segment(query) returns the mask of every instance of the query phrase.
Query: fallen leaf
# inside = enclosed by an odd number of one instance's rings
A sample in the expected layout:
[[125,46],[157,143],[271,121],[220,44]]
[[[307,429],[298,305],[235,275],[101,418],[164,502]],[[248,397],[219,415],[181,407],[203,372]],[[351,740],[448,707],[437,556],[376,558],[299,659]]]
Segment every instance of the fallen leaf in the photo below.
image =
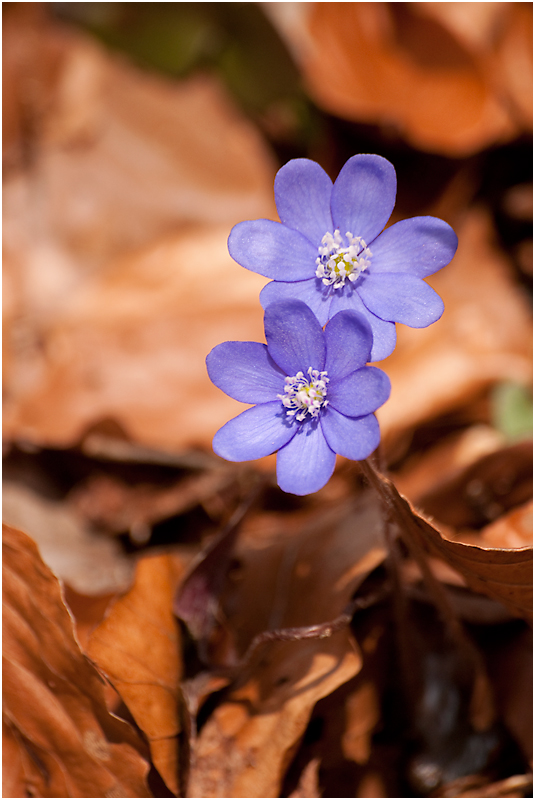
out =
[[[225,339],[263,341],[262,314],[258,304],[258,293],[266,280],[236,265],[229,256],[226,244],[229,226],[207,226],[179,234],[144,251],[109,265],[106,274],[95,276],[69,297],[69,306],[46,326],[46,351],[31,382],[26,381],[23,370],[30,365],[21,352],[15,371],[7,380],[6,403],[4,412],[5,436],[66,446],[74,444],[89,425],[104,418],[117,419],[129,437],[143,444],[165,450],[181,450],[198,444],[208,448],[218,427],[243,410],[243,405],[226,396],[209,381],[204,360],[212,348]],[[210,277],[201,288],[189,278],[191,260],[197,259],[200,240],[206,262],[210,264]]]
[[533,549],[529,547],[505,549],[481,547],[447,539],[427,520],[416,511],[405,498],[400,495],[392,481],[376,472],[371,478],[388,506],[396,510],[396,520],[406,532],[408,537],[414,537],[424,549],[437,556],[460,573],[468,585],[473,589],[500,601],[517,616],[531,618],[533,611],[533,590],[532,586],[533,564]]
[[[273,163],[256,130],[236,111],[218,80],[203,73],[180,83],[138,69],[100,47],[95,40],[58,23],[26,18],[9,25],[7,54],[18,63],[8,65],[16,72],[36,75],[47,70],[54,73],[36,130],[31,130],[39,168],[39,201],[32,190],[37,173],[26,169],[17,170],[6,176],[4,233],[8,250],[24,248],[25,261],[37,260],[55,251],[72,273],[97,266],[116,254],[136,249],[191,221],[233,224],[248,215],[259,216],[271,207]],[[37,103],[27,82],[20,86],[20,103]],[[41,47],[31,47],[37,39]]]
[[2,791],[3,797],[20,798],[27,796],[26,783],[24,772],[25,761],[20,741],[17,737],[15,730],[3,715],[2,720]]
[[461,157],[510,139],[532,124],[526,112],[531,74],[531,25],[527,11],[518,13],[512,4],[444,4],[434,13],[435,4],[339,3],[315,3],[297,10],[267,9],[283,33],[301,66],[310,94],[321,107],[342,118],[392,129],[420,149]]
[[409,455],[400,468],[393,473],[393,478],[400,493],[417,505],[422,497],[436,489],[438,485],[444,484],[482,457],[504,447],[504,436],[489,426],[481,423],[445,436],[437,430],[436,441],[427,450]]
[[[35,169],[22,165],[4,177],[4,346],[5,385],[4,430],[7,437],[63,446],[74,444],[91,423],[114,418],[130,438],[168,450],[199,443],[209,447],[212,431],[205,427],[215,407],[214,430],[242,406],[223,396],[207,379],[204,362],[208,351],[223,338],[259,339],[263,332],[257,297],[266,280],[237,266],[228,255],[226,242],[232,225],[247,217],[274,216],[272,181],[276,166],[255,127],[239,114],[215,78],[203,74],[178,83],[141,72],[106,52],[89,39],[59,26],[34,22],[10,26],[10,54],[23,60],[12,69],[38,71],[59,51],[45,116],[35,134]],[[191,266],[201,258],[201,282],[192,276]],[[31,50],[37,31],[47,45]]]
[[526,792],[532,791],[533,777],[530,773],[525,775],[514,775],[496,782],[488,783],[486,777],[479,775],[473,775],[453,781],[440,789],[440,791],[431,795],[433,797],[484,797],[493,799],[502,798],[517,798],[526,797]]
[[[53,797],[151,797],[145,780],[148,770],[144,743],[128,724],[108,712],[104,700],[102,677],[81,651],[74,637],[72,620],[62,598],[59,582],[41,560],[36,545],[27,535],[5,525],[3,529],[4,651],[3,691],[5,721],[11,733],[11,749],[15,740],[18,744],[25,792],[30,796]],[[13,775],[9,775],[11,786],[16,785]]]
[[288,796],[291,798],[317,798],[321,797],[318,779],[318,772],[320,759],[316,758],[310,761],[303,770],[297,788]]
[[84,482],[76,486],[68,498],[69,505],[92,524],[111,533],[122,533],[129,531],[131,538],[139,544],[143,544],[143,536],[150,537],[152,526],[167,518],[184,514],[207,501],[214,495],[229,489],[236,480],[236,474],[218,465],[214,469],[191,475],[182,476],[170,486],[148,483],[148,482],[131,485],[115,476],[100,474],[93,474]]
[[79,517],[61,501],[48,499],[29,488],[12,481],[5,481],[2,502],[4,520],[9,524],[27,530],[38,545],[43,559],[58,577],[80,593],[92,596],[125,591],[133,581],[134,561],[123,553],[119,544],[108,537],[91,532]]
[[[283,631],[328,622],[341,613],[364,578],[383,560],[382,521],[375,497],[366,491],[355,501],[335,504],[328,512],[306,516],[297,530],[284,528],[276,515],[253,516],[245,522],[234,553],[234,563],[221,596],[221,610],[226,628],[234,634],[234,650],[243,656],[257,635],[277,629]],[[329,637],[287,641],[264,641],[251,652],[235,683],[201,729],[195,748],[188,793],[193,796],[236,796],[269,797],[278,795],[284,773],[296,744],[302,736],[316,702],[353,677],[360,669],[361,659],[351,634],[345,629]]]
[[436,529],[420,517],[418,524],[423,534],[423,540],[437,555],[462,574],[468,585],[473,589],[500,601],[515,614],[522,617],[530,618],[533,612],[533,591],[532,587],[533,549],[528,547],[505,549],[477,547],[444,539]]
[[506,548],[516,548],[533,545],[533,501],[530,501],[504,515],[481,530],[481,542],[484,546]]
[[201,731],[196,746],[187,796],[202,797],[278,797],[283,775],[295,744],[303,734],[312,708],[319,699],[332,692],[358,672],[360,658],[348,633],[343,631],[326,640],[317,642],[277,642],[266,648],[261,663],[255,665],[253,677],[233,689],[222,705],[218,706]]
[[185,566],[181,561],[168,555],[145,557],[139,561],[133,586],[128,593],[114,603],[103,621],[91,634],[87,650],[88,654],[108,677],[128,708],[137,724],[148,740],[154,765],[170,789],[176,795],[180,794],[179,757],[178,737],[181,731],[181,701],[179,684],[182,670],[179,632],[172,610],[172,598]]
[[[504,513],[528,501],[532,497],[533,451],[532,442],[522,442],[500,449],[483,456],[467,467],[451,477],[439,482],[430,490],[421,494],[414,502],[429,516],[458,531],[464,528],[478,528],[501,517]],[[494,545],[488,540],[479,544],[493,546],[509,546],[507,545]],[[520,547],[527,542],[515,545]]]

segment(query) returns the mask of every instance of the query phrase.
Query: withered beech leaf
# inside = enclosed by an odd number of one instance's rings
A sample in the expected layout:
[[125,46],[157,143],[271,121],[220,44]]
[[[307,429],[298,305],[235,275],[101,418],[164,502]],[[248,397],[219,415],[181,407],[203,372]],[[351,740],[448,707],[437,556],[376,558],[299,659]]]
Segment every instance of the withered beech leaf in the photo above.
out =
[[408,534],[419,538],[420,544],[432,554],[442,559],[461,574],[470,588],[500,601],[515,615],[528,618],[532,617],[533,593],[533,547],[507,548],[497,548],[477,546],[447,539],[427,520],[418,513],[405,498],[400,495],[395,486],[387,477],[377,474],[383,496],[400,514],[399,520],[401,525],[408,522],[410,526]]
[[473,542],[485,547],[504,548],[518,548],[533,545],[533,501],[531,500],[507,513],[481,530],[479,535],[480,541]]
[[[9,57],[21,61],[11,66],[30,77],[42,73],[54,53],[54,78],[43,100],[45,115],[31,143],[35,168],[18,167],[6,175],[4,190],[4,258],[5,384],[4,435],[68,447],[77,441],[84,429],[103,418],[115,419],[133,440],[164,449],[182,449],[198,443],[209,448],[213,432],[243,408],[211,385],[203,362],[209,350],[223,339],[259,340],[262,336],[262,317],[258,310],[258,293],[267,280],[236,265],[228,255],[227,240],[231,226],[243,219],[275,215],[272,186],[276,165],[255,126],[241,115],[215,77],[204,74],[179,83],[138,70],[77,33],[40,23],[10,28]],[[20,102],[29,104],[36,82],[22,81]],[[32,49],[39,37],[48,44]],[[199,257],[206,268],[197,273]]]
[[[514,4],[494,4],[483,26],[481,18],[460,20],[461,26],[448,24],[448,10],[440,16],[428,11],[429,3],[364,3],[322,2],[300,10],[284,28],[301,64],[309,91],[316,101],[331,113],[353,121],[382,125],[395,129],[415,147],[458,157],[469,155],[494,143],[509,139],[530,125],[524,110],[531,72],[529,36],[523,37],[509,24]],[[465,28],[478,27],[479,38],[462,35]],[[526,73],[523,82],[515,75],[515,67]],[[520,53],[511,53],[511,41]],[[492,73],[501,73],[499,83]],[[530,31],[531,23],[527,20],[523,22]],[[515,106],[522,105],[521,115]],[[511,99],[516,102],[511,110]]]
[[[526,502],[531,498],[533,490],[533,446],[531,441],[523,441],[499,449],[484,455],[472,464],[452,475],[436,482],[434,487],[416,498],[415,504],[430,517],[458,530],[468,528],[479,528],[483,525],[502,517],[508,511]],[[523,546],[532,542],[523,540],[508,544],[496,541],[476,542],[483,546],[508,547]]]
[[16,741],[19,750],[18,761],[21,774],[14,776],[10,769],[6,777],[12,790],[23,783],[27,796],[56,797],[151,797],[145,778],[149,769],[145,744],[127,723],[110,714],[105,705],[103,679],[81,650],[74,636],[72,619],[63,601],[58,580],[40,558],[37,546],[27,535],[15,529],[3,526],[3,554],[4,632],[3,667],[4,717],[10,743],[8,752],[12,752]]
[[276,642],[266,646],[262,658],[251,665],[251,677],[231,692],[222,705],[218,706],[201,731],[196,747],[188,790],[188,797],[279,797],[281,781],[295,745],[304,733],[312,709],[317,701],[354,676],[360,668],[362,660],[348,631],[341,631],[329,639],[292,642]]
[[[47,345],[41,353],[18,350],[18,335],[12,334],[14,371],[9,374],[4,415],[4,435],[67,446],[78,440],[83,430],[98,419],[115,418],[136,442],[165,450],[182,450],[197,444],[209,448],[216,429],[244,409],[242,404],[226,396],[211,383],[206,373],[205,358],[212,348],[224,339],[262,341],[263,327],[257,296],[266,280],[234,263],[227,251],[228,225],[199,226],[175,234],[140,252],[109,262],[107,272],[93,275],[71,293],[67,304],[38,325]],[[201,286],[190,278],[189,264],[198,257],[199,241],[211,273]],[[32,327],[31,308],[25,308],[21,324]],[[36,365],[31,383],[24,378],[25,369]]]
[[[235,567],[231,569],[221,596],[221,613],[228,631],[234,636],[234,649],[242,656],[256,635],[264,631],[319,624],[335,619],[344,609],[361,582],[384,558],[381,510],[374,494],[366,490],[349,503],[340,503],[321,514],[310,512],[292,528],[276,515],[255,515],[246,521],[235,550]],[[219,797],[271,797],[279,795],[282,779],[295,748],[306,728],[314,705],[357,674],[362,662],[358,647],[347,628],[325,638],[264,642],[255,649],[237,679],[201,730],[195,748],[188,793],[192,796]]]
[[145,557],[139,561],[133,587],[115,602],[106,617],[93,632],[88,642],[88,654],[110,679],[140,728],[148,739],[153,763],[168,786],[175,794],[179,794],[178,757],[178,736],[181,730],[181,701],[179,685],[182,669],[178,626],[172,612],[172,598],[185,565],[177,557],[160,555]]

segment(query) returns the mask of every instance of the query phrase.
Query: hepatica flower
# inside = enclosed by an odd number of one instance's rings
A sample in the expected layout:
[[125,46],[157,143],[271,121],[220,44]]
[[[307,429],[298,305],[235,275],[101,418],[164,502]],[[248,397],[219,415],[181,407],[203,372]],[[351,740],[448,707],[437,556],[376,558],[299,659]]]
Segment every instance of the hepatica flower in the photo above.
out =
[[224,425],[214,436],[213,447],[217,454],[231,461],[243,461],[261,458],[277,451],[277,477],[279,485],[284,491],[299,495],[315,492],[325,485],[333,473],[337,453],[353,460],[362,460],[374,451],[380,440],[379,426],[373,412],[386,401],[390,393],[390,382],[385,373],[373,366],[366,366],[372,345],[372,332],[365,318],[351,310],[341,311],[330,320],[324,330],[311,309],[301,301],[288,299],[268,305],[265,311],[265,333],[267,344],[252,342],[227,342],[216,346],[207,357],[207,369],[212,382],[235,400],[255,405]]
[[322,326],[339,311],[352,310],[363,314],[371,326],[373,334],[372,361],[383,359],[393,351],[396,342],[395,321],[417,328],[428,326],[440,317],[444,307],[441,299],[422,279],[449,263],[457,249],[457,237],[449,225],[440,219],[424,216],[400,221],[383,231],[395,205],[396,189],[396,173],[391,163],[378,155],[355,155],[347,161],[334,184],[318,164],[307,159],[291,160],[279,171],[275,180],[275,198],[281,223],[264,219],[239,223],[232,229],[229,239],[229,253],[240,265],[274,280],[261,291],[260,299],[264,308],[275,301],[291,297],[304,301],[314,312]]

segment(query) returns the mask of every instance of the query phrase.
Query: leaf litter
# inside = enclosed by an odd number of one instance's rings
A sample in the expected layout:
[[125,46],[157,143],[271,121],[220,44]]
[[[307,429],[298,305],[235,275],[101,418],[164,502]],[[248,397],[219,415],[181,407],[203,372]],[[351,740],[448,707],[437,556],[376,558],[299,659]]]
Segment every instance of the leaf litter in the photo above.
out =
[[[531,444],[518,438],[513,404],[494,414],[496,387],[514,384],[526,395],[531,373],[531,320],[516,248],[529,234],[506,198],[529,177],[514,177],[527,126],[525,4],[406,8],[313,4],[306,14],[307,37],[277,10],[267,10],[292,46],[312,98],[331,113],[310,112],[325,138],[307,139],[290,113],[280,139],[280,103],[252,122],[243,116],[219,80],[207,71],[178,81],[133,67],[84,34],[51,18],[44,8],[8,10],[4,32],[10,87],[6,95],[5,210],[5,520],[18,528],[4,530],[4,796],[395,797],[522,797],[530,794],[532,649]],[[272,457],[251,465],[226,464],[209,453],[212,435],[239,407],[213,389],[204,372],[204,356],[221,338],[258,340],[262,325],[255,298],[264,281],[233,264],[225,248],[229,229],[243,218],[274,215],[271,184],[283,147],[323,162],[334,174],[347,146],[361,152],[369,142],[430,164],[430,151],[456,158],[457,175],[422,213],[443,213],[459,233],[461,247],[450,267],[430,281],[446,302],[446,314],[434,327],[417,332],[398,326],[398,348],[383,366],[392,380],[393,396],[379,414],[383,438],[380,456],[389,477],[340,459],[330,484],[310,498],[285,495],[275,486]],[[433,101],[443,107],[445,91],[460,104],[454,125],[439,123],[431,108],[380,92],[366,101],[345,35],[368,30],[367,47],[381,74],[393,74],[417,99],[429,80],[430,56],[411,35],[411,23],[428,32],[442,60]],[[338,59],[316,60],[318,33],[341,35]],[[352,73],[343,104],[328,70]],[[502,195],[490,202],[481,188],[491,171]],[[492,144],[510,167],[505,180],[486,150]],[[422,170],[416,184],[429,193],[434,173]],[[208,275],[191,274],[201,251]],[[471,109],[464,101],[468,86],[477,89]]]

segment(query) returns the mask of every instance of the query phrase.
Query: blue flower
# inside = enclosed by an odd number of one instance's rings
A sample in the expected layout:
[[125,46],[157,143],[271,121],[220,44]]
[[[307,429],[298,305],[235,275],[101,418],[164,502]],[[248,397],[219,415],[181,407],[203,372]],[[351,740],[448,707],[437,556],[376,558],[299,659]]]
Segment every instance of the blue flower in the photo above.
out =
[[354,460],[364,459],[374,451],[380,440],[379,425],[373,413],[390,395],[390,381],[384,372],[374,366],[365,366],[370,357],[372,333],[367,321],[355,311],[343,311],[335,315],[324,330],[310,308],[301,301],[288,299],[271,304],[265,309],[265,333],[267,344],[252,342],[228,342],[215,346],[206,359],[208,373],[213,383],[234,399],[255,405],[228,422],[216,433],[213,443],[214,452],[227,460],[242,461],[260,458],[277,451],[277,477],[279,485],[284,491],[299,495],[309,494],[322,488],[334,472],[336,453]]
[[444,306],[439,296],[422,279],[451,262],[457,247],[457,237],[449,225],[438,218],[426,216],[412,218],[396,223],[383,231],[394,207],[396,194],[396,173],[391,163],[378,155],[355,155],[347,161],[334,184],[318,164],[307,159],[292,160],[282,167],[275,178],[275,198],[281,223],[264,219],[239,223],[232,229],[228,244],[231,256],[244,267],[274,280],[261,291],[260,299],[264,308],[274,301],[290,298],[301,299],[313,310],[322,326],[339,311],[350,309],[363,314],[371,326],[373,334],[372,361],[384,358],[394,350],[396,340],[395,321],[417,328],[429,326],[441,316]]

